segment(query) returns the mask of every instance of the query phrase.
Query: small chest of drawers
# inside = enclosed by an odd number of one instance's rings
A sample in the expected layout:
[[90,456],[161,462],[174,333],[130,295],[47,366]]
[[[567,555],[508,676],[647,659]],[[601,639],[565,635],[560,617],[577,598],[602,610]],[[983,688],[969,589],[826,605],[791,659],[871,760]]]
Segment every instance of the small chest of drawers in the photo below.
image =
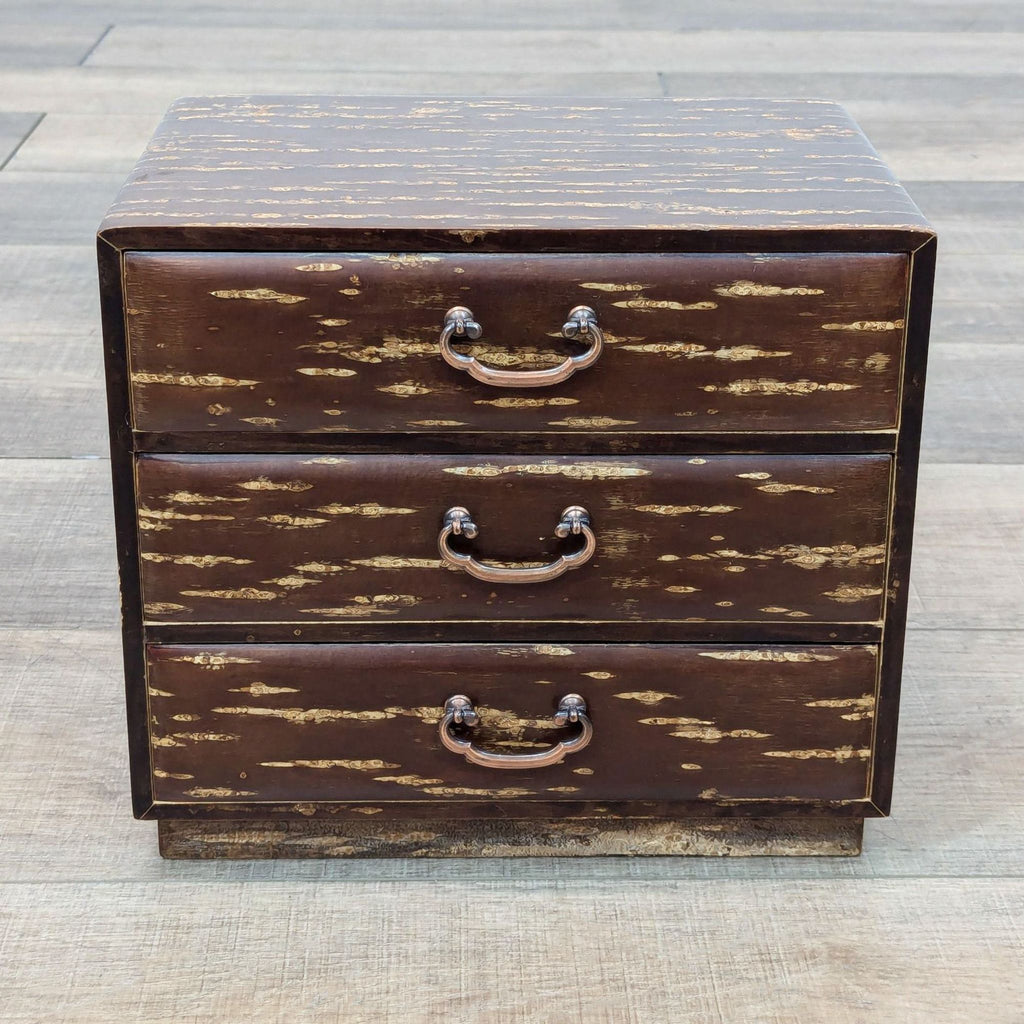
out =
[[173,857],[859,852],[863,819],[889,813],[935,240],[926,222],[840,107],[808,101],[564,101],[189,97],[174,103],[100,228],[98,242],[121,581],[133,796],[137,817],[159,819],[162,852]]

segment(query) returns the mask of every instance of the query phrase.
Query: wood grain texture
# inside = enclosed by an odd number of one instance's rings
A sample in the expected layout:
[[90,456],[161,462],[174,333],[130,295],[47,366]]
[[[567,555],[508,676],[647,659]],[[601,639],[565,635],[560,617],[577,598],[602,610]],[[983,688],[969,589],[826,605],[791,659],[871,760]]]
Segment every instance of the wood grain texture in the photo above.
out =
[[[332,249],[379,249],[385,231],[388,249],[507,249],[548,247],[603,251],[613,231],[617,248],[678,248],[688,237],[714,230],[744,251],[750,238],[783,233],[805,238],[831,230],[855,247],[869,237],[908,251],[931,233],[915,207],[844,112],[832,103],[800,101],[712,101],[664,99],[571,103],[494,100],[417,100],[263,96],[238,98],[183,98],[173,105],[100,228],[105,239],[122,248],[210,247],[272,248],[289,236],[295,249],[319,232]],[[717,191],[709,192],[705,175],[713,164]],[[394,156],[401,151],[403,174],[394,175]]]
[[[323,74],[297,67],[274,70],[247,68],[232,70],[185,70],[174,68],[134,68],[66,67],[32,71],[0,67],[0,87],[6,96],[5,109],[21,112],[47,111],[107,115],[148,114],[159,120],[172,102],[187,94],[223,95],[271,92],[281,96],[310,94],[324,87]],[[418,73],[384,68],[374,72],[340,72],[331,76],[331,86],[339,96],[450,96],[627,97],[660,97],[665,94],[657,71],[649,69],[618,73],[589,70],[574,62],[571,66],[549,68],[542,72],[463,72],[454,67],[448,74]],[[710,80],[705,87],[689,95],[708,95],[716,90]],[[106,135],[117,135],[112,126],[100,130]],[[88,227],[94,230],[98,217]]]
[[199,822],[165,819],[158,823],[161,856],[170,859],[231,859],[355,857],[562,857],[707,856],[730,857],[783,856],[854,856],[860,853],[863,821],[811,818],[672,820],[635,820],[614,823],[599,819],[539,822],[511,819],[496,821],[441,822],[434,818],[392,822],[385,828],[353,820],[342,825],[320,822]]
[[[180,622],[503,620],[538,619],[859,622],[878,620],[883,587],[890,460],[887,456],[728,456],[612,459],[514,456],[139,456],[137,466],[143,595],[149,621]],[[436,543],[446,509],[460,505],[469,509],[481,530],[477,540],[454,544],[487,563],[544,563],[580,546],[577,538],[557,539],[553,533],[563,508],[574,503],[587,507],[599,542],[592,562],[551,582],[502,587],[442,566]]]
[[104,461],[84,461],[0,458],[0,490],[10,498],[0,505],[0,563],[5,567],[0,576],[0,623],[39,627],[73,624],[112,626],[117,622],[115,546],[110,511],[109,465]]
[[150,115],[124,115],[114,118],[56,113],[47,115],[7,165],[15,172],[127,173],[135,159],[142,151],[151,134],[157,119]]
[[105,23],[93,14],[78,23],[70,23],[62,18],[47,21],[45,33],[40,31],[39,23],[33,18],[5,18],[3,37],[0,41],[0,65],[39,68],[76,64],[86,57],[104,33]]
[[[907,258],[900,255],[497,255],[324,253],[129,253],[125,259],[125,286],[135,428],[146,431],[342,432],[347,431],[504,431],[605,432],[714,430],[768,431],[894,429],[906,312]],[[437,341],[449,307],[469,306],[485,329],[481,340],[455,348],[503,371],[543,370],[584,351],[590,341],[564,342],[559,333],[572,308],[582,303],[594,308],[607,346],[598,364],[561,385],[529,389],[499,388],[480,383],[442,361]]]
[[39,122],[40,115],[31,113],[15,113],[7,111],[0,113],[0,169],[8,166],[12,155],[19,147]]
[[[787,73],[798,67],[808,71],[858,73],[900,70],[920,74],[946,74],[952,64],[981,66],[990,73],[1018,73],[1023,42],[1018,33],[978,32],[955,34],[922,30],[898,32],[850,31],[738,31],[733,22],[728,30],[666,31],[662,25],[638,31],[590,30],[578,24],[567,30],[459,31],[464,54],[458,64],[466,70],[544,71],[565,63],[573,45],[584,46],[590,62],[611,72],[653,68],[666,72],[696,70],[725,74],[754,71]],[[255,65],[269,69],[295,67],[295,52],[303,53],[303,66],[312,70],[372,70],[399,64],[411,71],[444,73],[453,67],[447,50],[451,31],[437,28],[388,32],[344,29],[280,29],[274,32],[242,27],[169,29],[165,26],[124,25],[109,33],[86,62],[89,66],[120,67],[238,68]]]
[[[173,101],[186,94],[219,95],[270,93],[281,95],[307,95],[323,87],[323,74],[298,67],[271,69],[106,68],[93,66],[26,69],[0,66],[0,86],[5,96],[4,108],[12,112],[105,115],[110,123],[97,125],[98,133],[112,140],[122,136],[116,121],[123,116],[146,114],[158,119]],[[947,72],[934,74],[807,71],[732,73],[728,78],[733,95],[746,97],[828,99],[841,103],[857,119],[873,117],[887,122],[935,122],[1004,116],[1009,124],[1024,114],[1024,105],[1016,75]],[[712,96],[721,90],[721,76],[714,71],[658,72],[647,67],[621,72],[589,70],[575,62],[539,72],[489,71],[466,72],[457,63],[444,72],[427,73],[387,68],[361,72],[339,71],[331,75],[332,90],[342,96],[515,96],[605,98],[609,97]],[[520,16],[521,6],[490,8],[494,18],[513,10]],[[981,146],[992,146],[993,140],[979,139]],[[287,12],[292,21],[300,14]]]
[[[516,810],[532,800],[684,802],[702,800],[857,801],[865,797],[871,751],[878,649],[870,647],[555,645],[298,645],[150,646],[148,671],[154,798],[161,803],[253,803],[365,801],[370,814],[376,801],[426,801],[443,817],[448,801],[499,801]],[[581,692],[595,729],[589,747],[547,768],[500,771],[472,764],[442,746],[437,734],[447,697],[465,691],[479,711],[481,725],[459,732],[480,747],[507,755],[551,747],[576,729],[555,727],[550,718],[564,693]]]
[[[766,1009],[780,1022],[827,1019],[835,1024],[898,1019],[908,1024],[930,1024],[937,1019],[1016,1024],[1024,991],[1018,967],[1020,913],[1024,912],[1024,883],[1017,879],[928,879],[783,881],[632,881],[595,885],[495,879],[467,887],[464,877],[408,883],[332,880],[205,884],[215,865],[172,864],[181,876],[156,900],[151,884],[66,885],[9,886],[4,911],[8,1017],[12,1024],[33,1024],[44,1006],[48,1019],[103,1024],[114,1018],[180,1019],[183,1003],[201,1024],[233,1019],[320,1024],[343,1019],[354,1024],[410,1024],[447,1018],[459,1024],[508,1024],[551,1016],[578,1024],[677,1019],[724,1021],[765,1019]],[[72,980],[55,985],[54,964],[76,964]],[[659,858],[625,863],[658,866]],[[811,859],[835,871],[835,861]],[[578,873],[581,862],[560,861]],[[677,960],[687,950],[686,970]]]
[[[72,22],[94,21],[99,14],[117,24],[213,27],[239,26],[277,28],[361,28],[385,33],[395,30],[446,28],[454,31],[470,29],[579,29],[579,8],[568,0],[519,0],[514,7],[498,2],[473,3],[468,0],[383,0],[371,6],[340,10],[332,0],[310,0],[290,14],[270,0],[252,0],[241,13],[224,2],[195,7],[190,0],[174,0],[158,8],[139,8],[129,0],[9,0],[8,9],[22,22],[44,25],[57,14]],[[858,31],[867,25],[890,32],[927,30],[931,32],[1010,32],[1024,27],[1024,17],[1013,0],[976,0],[969,5],[952,4],[942,0],[910,0],[896,9],[884,0],[865,0],[854,10],[840,0],[822,0],[809,10],[804,0],[782,0],[769,10],[754,0],[740,0],[726,8],[668,4],[660,0],[591,0],[586,9],[586,25],[594,29],[729,30],[741,25],[774,33],[805,30]],[[809,52],[797,68],[818,57]],[[775,95],[791,95],[785,88],[777,88]]]
[[[66,246],[0,245],[0,273],[5,283],[4,295],[5,325],[6,332],[29,337],[34,345],[51,345],[51,354],[57,357],[67,334],[77,334],[98,339],[98,299],[96,281],[95,251],[84,245]],[[43,296],[47,292],[60,294],[60,303],[48,303]]]

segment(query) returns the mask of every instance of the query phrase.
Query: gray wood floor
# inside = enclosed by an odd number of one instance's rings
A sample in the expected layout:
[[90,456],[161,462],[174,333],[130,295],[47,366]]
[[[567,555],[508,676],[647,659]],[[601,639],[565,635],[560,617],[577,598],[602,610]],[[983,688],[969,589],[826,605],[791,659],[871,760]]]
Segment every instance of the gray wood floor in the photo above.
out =
[[[3,1022],[496,1022],[831,1024],[1024,1021],[1024,400],[1024,5],[1018,0],[778,0],[699,4],[690,0],[307,0],[299,6],[275,1],[2,0],[0,11],[0,1015]],[[349,93],[824,96],[846,103],[940,231],[940,260],[894,817],[870,824],[859,861],[719,860],[174,863],[157,858],[154,827],[129,818],[92,232],[166,104],[180,94],[253,91]]]

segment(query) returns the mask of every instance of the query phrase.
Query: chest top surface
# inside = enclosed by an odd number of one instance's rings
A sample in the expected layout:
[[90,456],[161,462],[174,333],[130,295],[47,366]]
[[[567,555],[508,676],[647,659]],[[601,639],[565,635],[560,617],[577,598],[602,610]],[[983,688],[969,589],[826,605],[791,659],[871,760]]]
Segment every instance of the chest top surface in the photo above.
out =
[[824,233],[848,238],[834,247],[914,249],[931,235],[926,221],[847,113],[835,103],[814,100],[654,99],[594,100],[355,98],[332,96],[182,97],[171,106],[101,226],[101,236],[116,248],[252,248],[325,243],[335,246],[504,249],[566,246],[670,249],[700,244],[700,235],[731,236],[733,248],[774,236],[777,247],[798,248]]

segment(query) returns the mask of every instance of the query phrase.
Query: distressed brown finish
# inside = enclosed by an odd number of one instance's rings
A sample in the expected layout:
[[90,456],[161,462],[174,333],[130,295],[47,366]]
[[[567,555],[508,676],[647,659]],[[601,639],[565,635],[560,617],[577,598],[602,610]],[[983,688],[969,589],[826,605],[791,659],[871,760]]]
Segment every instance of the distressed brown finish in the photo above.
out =
[[[222,855],[233,846],[272,855],[337,852],[338,836],[360,834],[357,850],[425,855],[479,847],[514,852],[498,823],[514,803],[524,843],[540,843],[550,822],[619,821],[624,832],[599,829],[589,852],[629,847],[644,819],[860,819],[889,811],[935,240],[931,230],[844,111],[828,103],[793,101],[557,101],[216,97],[177,101],[102,226],[98,237],[122,587],[134,811],[141,818],[208,820],[212,831],[164,828],[173,855]],[[479,654],[492,642],[549,649],[600,646],[632,676],[719,644],[800,652],[869,643],[870,679],[859,694],[826,696],[852,662],[769,663],[808,670],[802,705],[777,678],[755,686],[759,662],[721,662],[716,693],[663,670],[703,711],[690,726],[724,733],[708,745],[721,781],[682,791],[630,764],[618,795],[572,792],[497,798],[375,782],[356,769],[342,797],[246,796],[251,743],[287,737],[302,786],[334,785],[308,762],[360,759],[301,755],[310,744],[365,724],[377,741],[426,729],[415,756],[429,756],[428,722],[402,714],[369,722],[328,715],[313,728],[288,717],[212,709],[214,680],[163,691],[182,703],[167,729],[147,690],[147,650],[263,650],[294,674],[304,659],[356,658],[362,649],[405,658],[410,679],[424,680],[434,650]],[[474,352],[505,370],[552,364],[580,348],[557,337],[570,306],[593,305],[609,341],[598,364],[555,388],[494,390],[441,363],[435,348],[448,306],[468,304],[485,329]],[[599,542],[592,562],[551,583],[512,587],[481,582],[439,565],[435,539],[448,506],[469,505],[481,534],[452,542],[485,562],[544,562],[580,542],[551,536],[561,509],[577,502],[589,507]],[[166,758],[188,756],[222,777],[168,803],[161,787],[190,781],[152,774]],[[755,766],[742,750],[751,713],[795,741]],[[393,681],[362,674],[361,709],[422,707]],[[429,799],[431,817],[466,823],[422,847],[404,830]],[[359,672],[312,704],[274,706],[329,712]],[[628,721],[605,702],[602,680],[593,678],[600,721]],[[405,788],[368,806],[352,785]],[[216,729],[191,715],[238,719],[239,729]],[[821,742],[839,729],[856,732],[859,745]],[[708,838],[683,830],[676,853]],[[643,473],[593,474],[598,463]],[[871,698],[877,707],[816,705]],[[541,676],[515,684],[531,694]],[[507,696],[505,675],[490,684]]]
[[639,251],[719,248],[733,236],[741,251],[750,251],[750,238],[763,232],[827,239],[829,248],[856,246],[869,237],[911,249],[929,236],[928,224],[844,110],[833,102],[797,100],[604,99],[592,101],[249,96],[180,98],[171,108],[102,224],[103,237],[120,248],[206,248],[305,249],[328,237],[333,249],[403,249],[604,251],[611,238]]
[[[509,431],[580,432],[788,431],[894,429],[906,310],[906,254],[691,255],[602,254],[149,253],[125,255],[125,291],[135,427],[141,431],[342,432]],[[460,349],[506,371],[546,369],[584,348],[559,336],[569,311],[582,302],[594,308],[607,343],[598,364],[557,386],[513,390],[477,382],[442,361],[437,343],[445,312],[456,304],[470,307],[484,328],[483,338]]]
[[[159,646],[149,648],[149,686],[155,799],[160,802],[283,802],[374,801],[570,801],[865,800],[868,775],[878,651],[873,646],[541,645],[295,645]],[[500,770],[474,765],[442,746],[436,732],[447,696],[464,692],[473,700],[483,721],[471,732],[476,743],[499,752],[523,752],[551,745],[567,733],[549,721],[559,698],[570,691],[584,696],[595,734],[589,747],[553,766],[527,770]]]
[[[774,456],[644,457],[628,459],[416,456],[143,456],[137,466],[143,592],[148,620],[164,622],[578,620],[631,620],[869,622],[879,619],[883,589],[889,456]],[[538,564],[580,547],[578,538],[557,539],[553,532],[563,508],[577,503],[590,510],[598,551],[590,562],[556,580],[532,584],[491,584],[442,565],[436,544],[444,513],[451,506],[467,506],[481,531],[477,539],[452,542],[484,562]]]
[[269,858],[386,857],[677,856],[681,855],[727,857],[770,856],[854,856],[860,854],[863,820],[826,818],[651,819],[637,818],[624,822],[597,818],[541,821],[525,819],[476,820],[465,822],[440,821],[435,818],[394,821],[383,827],[375,822],[265,821],[235,822],[164,820],[159,821],[160,853],[167,859],[258,859]]

